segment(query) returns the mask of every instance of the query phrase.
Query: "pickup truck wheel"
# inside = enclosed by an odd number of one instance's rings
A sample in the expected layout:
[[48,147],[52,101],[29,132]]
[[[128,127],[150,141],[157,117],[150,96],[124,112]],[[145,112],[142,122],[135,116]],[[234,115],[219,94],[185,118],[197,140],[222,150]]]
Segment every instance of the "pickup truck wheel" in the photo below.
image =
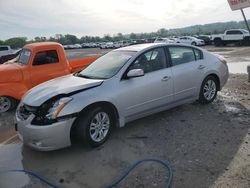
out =
[[245,37],[243,40],[243,45],[248,46],[250,46],[250,37]]
[[214,45],[217,46],[217,47],[222,45],[222,40],[218,38],[214,39]]
[[78,138],[85,143],[86,143],[93,147],[97,147],[103,144],[108,138],[110,134],[112,127],[114,127],[114,122],[115,122],[112,114],[109,109],[107,109],[103,107],[98,107],[89,110],[83,114],[79,118],[76,123],[76,133]]
[[200,89],[200,93],[199,100],[198,100],[201,104],[205,104],[212,103],[216,97],[217,95],[219,85],[217,79],[213,76],[209,76],[205,78],[202,84]]
[[15,108],[15,107],[17,103],[15,99],[5,96],[0,96],[0,113],[6,112],[14,108]]

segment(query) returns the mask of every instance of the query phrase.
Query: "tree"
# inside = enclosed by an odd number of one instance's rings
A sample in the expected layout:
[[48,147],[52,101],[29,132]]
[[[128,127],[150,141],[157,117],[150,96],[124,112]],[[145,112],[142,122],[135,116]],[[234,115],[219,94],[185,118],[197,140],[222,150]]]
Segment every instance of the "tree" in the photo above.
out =
[[136,37],[137,37],[135,33],[131,33],[129,36],[130,39],[136,39]]
[[65,40],[66,44],[74,44],[79,43],[79,39],[74,35],[67,34],[63,37],[65,37]]
[[36,37],[34,38],[35,42],[45,42],[47,40],[46,37]]
[[11,46],[11,48],[21,48],[26,44],[27,40],[27,38],[25,37],[14,37],[16,38],[11,38],[5,41],[4,43],[7,45]]
[[104,40],[108,42],[108,41],[112,41],[112,37],[108,34],[105,34],[103,38]]
[[168,35],[168,30],[167,30],[163,28],[159,29],[157,32],[158,36],[163,37],[167,37]]

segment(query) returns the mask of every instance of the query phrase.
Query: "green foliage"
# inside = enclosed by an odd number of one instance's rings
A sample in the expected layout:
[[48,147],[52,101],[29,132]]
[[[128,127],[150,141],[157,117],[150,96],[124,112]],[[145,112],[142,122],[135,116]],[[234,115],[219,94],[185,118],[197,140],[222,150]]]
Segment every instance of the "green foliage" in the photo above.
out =
[[25,37],[14,37],[16,38],[11,38],[5,41],[4,44],[11,46],[11,48],[21,48],[26,44],[27,38]]
[[[27,43],[38,42],[49,41],[53,41],[58,42],[64,45],[75,44],[79,43],[102,42],[127,40],[132,39],[136,40],[137,39],[149,39],[159,37],[165,37],[178,36],[191,35],[189,36],[204,34],[209,35],[213,34],[224,33],[225,30],[230,29],[246,29],[246,25],[245,25],[244,21],[239,22],[231,21],[232,22],[216,23],[201,25],[196,25],[183,28],[173,29],[168,29],[162,28],[155,32],[147,33],[134,33],[126,34],[118,33],[112,36],[105,34],[102,38],[98,36],[84,36],[79,39],[74,35],[68,34],[64,35],[60,34],[57,34],[53,37],[48,38],[44,37],[35,37],[34,40],[29,41],[24,37],[18,37],[9,39],[5,41],[0,41],[0,45],[3,44],[9,45],[13,48],[20,48]],[[249,22],[250,25],[250,21]]]

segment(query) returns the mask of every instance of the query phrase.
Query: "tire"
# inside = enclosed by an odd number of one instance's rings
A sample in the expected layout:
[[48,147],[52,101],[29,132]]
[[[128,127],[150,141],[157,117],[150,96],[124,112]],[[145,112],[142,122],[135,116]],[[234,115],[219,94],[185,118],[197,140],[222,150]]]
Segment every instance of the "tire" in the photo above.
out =
[[243,40],[243,45],[248,46],[250,46],[250,37],[245,37]]
[[196,42],[192,42],[191,45],[193,46],[197,46]]
[[215,40],[214,38],[214,45],[217,47],[222,45],[222,40],[220,38],[216,38]]
[[213,76],[207,76],[202,83],[200,90],[199,99],[198,101],[202,104],[208,104],[213,102],[217,96],[217,93],[219,89],[219,84],[217,79]]
[[[91,146],[93,147],[97,147],[105,143],[109,136],[115,123],[114,117],[110,110],[106,108],[102,107],[95,107],[81,114],[80,115],[76,122],[76,131],[75,133],[77,137],[81,142],[86,143]],[[104,118],[105,118],[106,123],[101,123],[101,121],[104,121],[103,117]],[[98,118],[99,118],[103,119],[99,122],[98,123]]]
[[0,96],[0,113],[3,113],[11,110],[15,108],[17,104],[17,101],[14,99],[10,97],[4,96]]

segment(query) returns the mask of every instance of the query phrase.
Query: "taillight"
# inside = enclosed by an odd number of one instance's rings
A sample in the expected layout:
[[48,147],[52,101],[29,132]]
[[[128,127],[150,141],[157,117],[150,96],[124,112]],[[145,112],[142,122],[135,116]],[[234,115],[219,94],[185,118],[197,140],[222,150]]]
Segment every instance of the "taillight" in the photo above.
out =
[[218,55],[217,57],[221,63],[222,62],[223,64],[227,64],[227,62],[225,58],[221,56]]

